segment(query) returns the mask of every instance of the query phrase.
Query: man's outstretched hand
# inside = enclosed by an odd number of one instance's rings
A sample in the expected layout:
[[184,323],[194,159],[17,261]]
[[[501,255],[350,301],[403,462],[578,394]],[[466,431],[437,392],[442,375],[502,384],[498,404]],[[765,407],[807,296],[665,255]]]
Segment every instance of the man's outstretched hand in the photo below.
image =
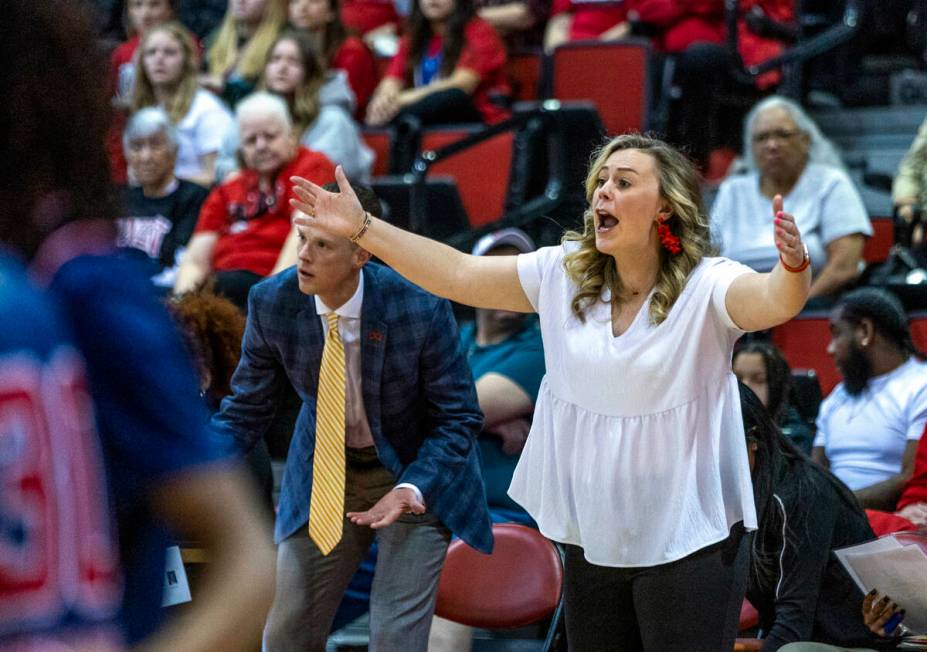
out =
[[347,517],[356,525],[368,525],[374,529],[379,529],[390,525],[405,513],[422,514],[426,511],[425,505],[418,500],[413,490],[407,487],[400,487],[392,490],[385,495],[371,508],[364,512],[348,512]]

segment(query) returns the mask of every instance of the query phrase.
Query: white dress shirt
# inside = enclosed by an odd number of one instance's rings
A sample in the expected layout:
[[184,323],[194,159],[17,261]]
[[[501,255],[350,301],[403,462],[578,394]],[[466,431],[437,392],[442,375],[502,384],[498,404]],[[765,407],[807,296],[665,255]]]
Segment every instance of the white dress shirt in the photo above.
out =
[[[334,311],[324,303],[318,295],[314,296],[317,313],[322,325],[324,338],[327,338],[329,327],[325,315],[330,312],[335,312],[338,316],[338,328],[345,354],[346,390],[345,421],[345,443],[348,448],[362,448],[375,446],[367,417],[363,399],[362,386],[361,345],[361,318],[364,289],[364,275],[360,272],[357,289],[349,300]],[[420,490],[414,485],[409,483],[399,483],[396,488],[407,487],[412,489],[421,503],[425,504]]]

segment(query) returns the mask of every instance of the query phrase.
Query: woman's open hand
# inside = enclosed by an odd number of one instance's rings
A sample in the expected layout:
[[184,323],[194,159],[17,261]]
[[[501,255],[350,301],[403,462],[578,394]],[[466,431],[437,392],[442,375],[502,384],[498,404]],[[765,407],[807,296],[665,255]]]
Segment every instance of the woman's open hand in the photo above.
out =
[[311,181],[301,177],[290,177],[294,184],[294,191],[298,198],[290,200],[290,205],[298,211],[293,218],[295,226],[316,227],[335,237],[350,237],[356,233],[364,223],[365,215],[360,202],[347,179],[340,164],[336,169],[335,175],[340,192],[329,192]]
[[800,267],[804,261],[805,252],[800,233],[792,215],[783,211],[783,197],[777,193],[773,200],[773,209],[775,228],[775,243],[781,257],[785,264],[791,267]]

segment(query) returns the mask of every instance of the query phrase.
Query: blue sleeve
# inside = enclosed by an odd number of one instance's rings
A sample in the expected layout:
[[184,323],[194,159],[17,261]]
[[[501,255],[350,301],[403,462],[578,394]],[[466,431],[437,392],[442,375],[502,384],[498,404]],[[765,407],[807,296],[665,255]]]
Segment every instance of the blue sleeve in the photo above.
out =
[[466,465],[475,447],[476,438],[482,427],[482,419],[471,374],[461,346],[455,319],[449,302],[442,300],[437,303],[420,359],[421,383],[425,393],[428,415],[428,435],[419,449],[416,459],[404,471],[397,482],[414,484],[421,491],[427,503],[439,485],[457,478],[457,470]]
[[84,256],[65,264],[53,278],[52,290],[67,315],[78,345],[85,358],[100,431],[112,453],[109,463],[125,477],[132,478],[138,483],[154,482],[160,477],[226,458],[230,451],[208,428],[208,410],[199,396],[199,384],[178,333],[166,310],[155,298],[148,280],[128,261],[108,257]]

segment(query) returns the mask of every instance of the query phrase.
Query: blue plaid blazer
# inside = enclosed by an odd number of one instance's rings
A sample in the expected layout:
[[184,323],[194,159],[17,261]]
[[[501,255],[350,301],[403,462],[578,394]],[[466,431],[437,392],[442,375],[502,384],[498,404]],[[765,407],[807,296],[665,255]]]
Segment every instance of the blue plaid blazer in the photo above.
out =
[[[366,412],[380,461],[399,481],[413,484],[421,490],[428,510],[437,516],[453,533],[478,550],[489,552],[492,546],[491,526],[479,466],[477,439],[482,423],[471,373],[462,350],[450,304],[422,290],[384,266],[369,262],[363,269],[365,287],[361,318],[361,343],[362,389]],[[254,286],[249,294],[249,312],[240,361],[232,380],[232,395],[224,399],[212,425],[221,433],[233,437],[245,452],[265,433],[274,415],[277,393],[282,383],[290,383],[303,401],[286,462],[274,537],[278,543],[307,524],[312,480],[317,385],[325,336],[312,297],[299,291],[295,266]]]

